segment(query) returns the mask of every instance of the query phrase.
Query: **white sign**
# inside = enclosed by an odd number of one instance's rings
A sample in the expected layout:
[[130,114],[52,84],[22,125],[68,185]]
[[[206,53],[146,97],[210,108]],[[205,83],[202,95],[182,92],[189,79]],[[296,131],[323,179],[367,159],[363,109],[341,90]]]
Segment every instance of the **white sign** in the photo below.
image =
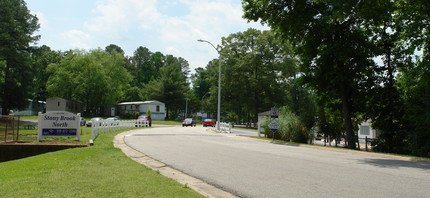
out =
[[43,137],[71,137],[76,136],[78,141],[80,138],[80,114],[74,114],[69,112],[59,111],[46,112],[48,113],[43,114],[39,111],[38,120],[38,142]]
[[282,126],[276,121],[278,120],[274,119],[269,123],[268,127],[274,132],[275,132]]

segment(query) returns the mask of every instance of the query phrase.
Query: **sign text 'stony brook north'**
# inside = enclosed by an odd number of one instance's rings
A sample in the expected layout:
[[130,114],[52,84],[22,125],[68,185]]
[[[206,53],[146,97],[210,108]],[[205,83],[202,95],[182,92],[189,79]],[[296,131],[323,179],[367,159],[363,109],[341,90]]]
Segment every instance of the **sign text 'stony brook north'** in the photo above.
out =
[[80,114],[74,114],[69,112],[57,111],[49,112],[43,114],[39,112],[38,123],[38,142],[43,137],[65,137],[76,136],[79,141],[80,137]]

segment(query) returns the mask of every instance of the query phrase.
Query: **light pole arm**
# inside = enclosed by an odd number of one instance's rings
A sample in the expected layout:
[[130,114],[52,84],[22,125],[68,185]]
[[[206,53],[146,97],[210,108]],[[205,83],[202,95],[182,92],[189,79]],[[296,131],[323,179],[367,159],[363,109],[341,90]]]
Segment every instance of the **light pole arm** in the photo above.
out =
[[197,41],[201,42],[205,42],[210,44],[219,54],[219,68],[218,91],[218,97],[217,114],[217,131],[220,131],[220,121],[221,103],[221,61],[222,63],[221,51],[219,51],[211,42],[204,40],[200,39]]
[[209,43],[220,55],[220,52],[211,42],[204,40],[200,39],[197,41],[202,42],[204,42]]

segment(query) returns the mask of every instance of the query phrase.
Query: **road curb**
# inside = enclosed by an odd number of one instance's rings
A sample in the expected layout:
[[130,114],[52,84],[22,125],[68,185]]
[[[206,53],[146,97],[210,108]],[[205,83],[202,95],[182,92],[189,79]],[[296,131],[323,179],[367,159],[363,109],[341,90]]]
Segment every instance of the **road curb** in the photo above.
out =
[[159,171],[162,175],[175,180],[180,183],[192,189],[206,197],[215,198],[235,198],[236,196],[228,192],[224,191],[209,184],[201,180],[188,175],[184,173],[174,169],[168,166],[163,163],[153,159],[138,151],[130,147],[125,143],[124,138],[127,135],[138,130],[131,130],[119,134],[115,136],[113,142],[115,147],[121,149],[123,153],[133,160],[150,168],[155,171]]

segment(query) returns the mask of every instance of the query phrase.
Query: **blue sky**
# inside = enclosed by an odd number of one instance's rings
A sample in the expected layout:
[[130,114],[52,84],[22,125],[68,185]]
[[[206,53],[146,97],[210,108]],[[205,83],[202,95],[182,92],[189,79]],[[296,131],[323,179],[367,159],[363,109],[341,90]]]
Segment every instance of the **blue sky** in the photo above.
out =
[[129,57],[140,46],[146,47],[153,52],[159,51],[163,53],[185,58],[189,62],[191,71],[198,67],[205,67],[210,60],[219,57],[217,53],[209,44],[196,41],[200,39],[208,40],[216,46],[221,43],[221,38],[230,34],[244,31],[251,27],[264,30],[269,28],[254,22],[249,23],[242,17],[243,13],[240,0],[235,0],[102,0],[26,0],[28,9],[39,18],[40,28],[37,34],[42,36],[36,45],[48,45],[53,50],[86,49],[104,48],[110,44],[115,44],[121,47]]

